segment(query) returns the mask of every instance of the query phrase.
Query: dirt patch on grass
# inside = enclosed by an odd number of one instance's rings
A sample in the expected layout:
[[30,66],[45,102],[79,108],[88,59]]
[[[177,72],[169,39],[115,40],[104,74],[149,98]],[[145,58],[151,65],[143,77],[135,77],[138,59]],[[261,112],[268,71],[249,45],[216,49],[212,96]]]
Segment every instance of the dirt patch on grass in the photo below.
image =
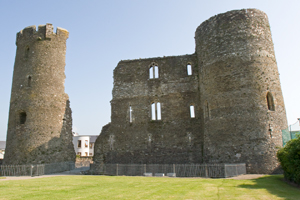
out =
[[266,175],[267,174],[243,174],[245,175],[241,175],[234,177],[226,178],[228,179],[243,180],[254,179],[262,177]]

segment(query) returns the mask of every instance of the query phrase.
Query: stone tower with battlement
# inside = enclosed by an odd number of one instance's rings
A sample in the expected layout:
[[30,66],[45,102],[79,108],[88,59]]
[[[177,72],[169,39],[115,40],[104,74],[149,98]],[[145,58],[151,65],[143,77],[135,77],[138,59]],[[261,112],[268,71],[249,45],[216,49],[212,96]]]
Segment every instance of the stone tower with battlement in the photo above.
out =
[[268,19],[265,13],[256,9],[244,9],[231,11],[212,17],[201,24],[195,32],[196,50],[194,54],[188,55],[120,61],[114,71],[114,79],[113,98],[111,102],[111,123],[103,127],[102,131],[95,144],[94,169],[97,171],[102,163],[131,163],[174,164],[197,163],[246,163],[248,173],[272,173],[279,166],[276,157],[276,147],[282,146],[282,130],[287,128],[286,114]]
[[35,26],[28,27],[17,33],[16,43],[17,47],[14,69],[10,105],[7,138],[6,152],[4,160],[4,164],[8,165],[15,164],[27,164],[50,163],[69,161],[75,161],[75,154],[72,142],[72,119],[69,99],[68,95],[64,92],[66,41],[69,34],[67,30],[60,28],[54,34],[52,24],[47,24],[38,27],[38,32]]

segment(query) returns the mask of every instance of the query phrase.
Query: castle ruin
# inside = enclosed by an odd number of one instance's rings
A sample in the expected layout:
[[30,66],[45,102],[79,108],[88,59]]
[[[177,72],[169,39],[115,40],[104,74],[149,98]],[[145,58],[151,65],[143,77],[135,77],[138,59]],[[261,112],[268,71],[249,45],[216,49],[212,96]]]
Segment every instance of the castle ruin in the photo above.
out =
[[72,141],[72,119],[69,98],[64,90],[66,42],[69,34],[67,30],[60,28],[54,34],[52,24],[47,24],[38,27],[37,32],[35,26],[28,27],[17,33],[17,37],[16,41],[17,49],[14,68],[10,105],[7,138],[6,152],[4,160],[5,165],[52,163],[68,161],[75,162],[75,153]]
[[282,147],[282,130],[287,127],[286,115],[268,19],[264,12],[254,9],[244,9],[231,11],[212,17],[201,24],[197,29],[195,34],[196,48],[195,53],[191,55],[174,56],[120,61],[114,71],[113,99],[111,101],[111,123],[103,127],[102,131],[95,144],[95,166],[108,163],[165,164],[208,163],[247,163],[247,173],[272,173],[278,165],[276,157],[276,147]]

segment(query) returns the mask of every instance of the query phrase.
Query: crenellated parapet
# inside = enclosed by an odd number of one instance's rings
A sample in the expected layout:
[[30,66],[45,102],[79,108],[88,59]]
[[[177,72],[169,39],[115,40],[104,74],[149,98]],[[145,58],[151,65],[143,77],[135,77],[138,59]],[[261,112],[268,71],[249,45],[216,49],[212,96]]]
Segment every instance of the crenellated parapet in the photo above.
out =
[[17,33],[16,44],[17,45],[19,44],[17,43],[21,41],[36,40],[48,40],[54,38],[58,39],[65,40],[69,37],[69,32],[65,29],[58,27],[57,26],[56,33],[52,30],[54,29],[52,24],[48,23],[45,25],[39,25],[37,31],[35,25],[26,27],[24,29]]

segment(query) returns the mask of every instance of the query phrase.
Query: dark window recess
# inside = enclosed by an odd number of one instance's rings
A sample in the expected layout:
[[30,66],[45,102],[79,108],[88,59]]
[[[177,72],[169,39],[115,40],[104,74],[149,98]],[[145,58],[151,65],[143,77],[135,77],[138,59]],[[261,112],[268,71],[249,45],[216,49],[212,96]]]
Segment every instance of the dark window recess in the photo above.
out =
[[272,111],[276,111],[275,110],[274,100],[272,95],[271,92],[268,92],[267,95],[267,102],[268,110]]
[[26,116],[26,112],[22,112],[19,114],[20,120],[20,124],[25,124],[27,115]]
[[26,47],[25,54],[25,58],[28,58],[29,54],[29,49],[30,51],[29,47]]
[[208,119],[210,116],[209,109],[209,105],[207,101],[206,103],[205,108],[205,115]]
[[31,76],[28,76],[28,87],[31,87],[31,78],[32,80]]

